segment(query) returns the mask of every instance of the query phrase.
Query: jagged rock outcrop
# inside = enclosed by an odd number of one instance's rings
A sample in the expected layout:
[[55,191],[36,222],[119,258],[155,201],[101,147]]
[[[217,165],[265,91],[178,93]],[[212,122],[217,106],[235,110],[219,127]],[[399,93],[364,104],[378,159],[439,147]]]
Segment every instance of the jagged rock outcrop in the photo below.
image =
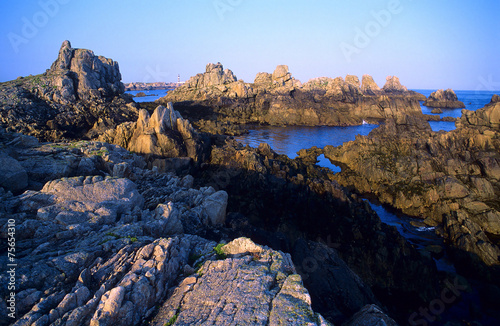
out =
[[500,96],[498,94],[494,94],[492,97],[491,102],[490,100],[490,104],[494,104],[495,103],[500,102]]
[[408,90],[401,86],[397,77],[389,79],[387,86],[382,92],[374,83],[365,77],[364,92],[360,86],[359,78],[351,75],[346,76],[346,80],[340,77],[334,79],[324,77],[314,79],[302,85],[292,77],[286,65],[279,65],[272,74],[259,72],[252,84],[236,81],[231,72],[227,78],[221,65],[208,64],[205,74],[199,74],[182,86],[156,102],[165,104],[173,101],[176,110],[193,120],[196,125],[210,131],[214,130],[207,121],[214,121],[228,125],[254,123],[276,125],[308,125],[312,126],[323,125],[337,126],[361,124],[363,120],[377,121],[404,115],[422,115],[418,100],[425,96]]
[[91,50],[81,49],[73,49],[69,41],[64,41],[59,52],[58,58],[52,65],[48,73],[52,78],[52,82],[57,88],[53,95],[53,99],[66,103],[70,103],[79,100],[86,102],[98,101],[104,98],[110,98],[121,95],[124,91],[124,87],[122,83],[118,63],[102,56],[95,56]]
[[345,82],[353,86],[357,89],[361,88],[360,87],[360,82],[358,77],[354,75],[346,75]]
[[442,108],[465,108],[465,104],[463,102],[459,101],[455,93],[452,89],[445,89],[447,90],[440,89],[430,94],[426,101],[422,104],[429,107]]
[[500,129],[500,100],[498,95],[494,95],[490,103],[483,108],[475,111],[466,110],[462,110],[462,114],[461,118],[457,120],[457,128],[474,127],[483,127],[490,128],[496,130]]
[[295,87],[300,87],[301,85],[300,81],[295,80],[292,76],[287,65],[278,65],[272,74],[271,78],[272,80],[272,85],[275,87],[284,87],[288,89],[292,89]]
[[59,52],[58,58],[46,72],[40,75],[21,78],[0,84],[0,122],[7,130],[32,135],[43,140],[58,140],[64,138],[70,138],[95,137],[97,133],[123,122],[137,117],[137,111],[131,98],[125,95],[118,64],[114,61],[101,56],[97,56],[90,50],[72,48],[69,41],[64,41]]
[[384,92],[393,93],[407,92],[408,90],[405,86],[401,85],[401,84],[398,77],[394,76],[387,76],[385,85],[383,87]]
[[382,202],[402,210],[406,214],[418,217],[425,217],[424,222],[431,226],[440,226],[440,233],[455,249],[454,254],[464,272],[478,275],[496,283],[496,268],[500,252],[498,238],[500,231],[500,211],[494,198],[499,197],[500,163],[500,144],[499,140],[500,104],[494,103],[474,112],[463,110],[463,115],[457,122],[457,129],[447,133],[434,133],[424,121],[388,122],[365,137],[358,137],[356,141],[347,143],[340,147],[324,147],[325,156],[343,166],[342,172],[335,175],[335,179],[345,186],[353,186],[361,192],[373,194]]
[[362,80],[361,91],[365,94],[372,95],[376,95],[380,93],[381,91],[380,87],[374,81],[372,76],[366,74],[362,76]]
[[232,71],[228,69],[224,69],[221,63],[214,64],[210,63],[206,65],[206,70],[204,74],[198,74],[187,81],[183,87],[192,88],[202,88],[227,84],[232,83],[237,81],[237,79],[234,75]]
[[136,153],[145,154],[159,159],[164,158],[180,158],[185,157],[192,160],[197,163],[201,163],[204,160],[208,144],[205,141],[193,128],[189,121],[182,118],[179,112],[173,109],[172,103],[168,103],[166,107],[161,105],[157,107],[151,116],[146,109],[140,110],[137,122],[133,123],[128,122],[118,126],[116,129],[107,130],[99,139],[103,141],[116,144],[126,148],[131,151]]

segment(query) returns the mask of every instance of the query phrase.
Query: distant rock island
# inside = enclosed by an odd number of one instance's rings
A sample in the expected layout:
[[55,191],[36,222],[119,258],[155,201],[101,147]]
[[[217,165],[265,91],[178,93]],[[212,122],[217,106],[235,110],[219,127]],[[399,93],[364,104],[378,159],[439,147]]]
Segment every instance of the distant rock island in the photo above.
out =
[[430,94],[430,96],[424,101],[423,105],[430,107],[437,108],[465,108],[465,104],[463,102],[459,101],[455,93],[451,88],[446,90],[440,89]]

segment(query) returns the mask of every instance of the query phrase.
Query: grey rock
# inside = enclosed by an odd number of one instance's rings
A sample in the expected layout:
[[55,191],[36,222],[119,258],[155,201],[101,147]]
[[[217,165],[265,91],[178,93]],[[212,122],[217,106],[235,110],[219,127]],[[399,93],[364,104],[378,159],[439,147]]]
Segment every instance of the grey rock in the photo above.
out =
[[[205,262],[198,273],[198,276],[185,278],[163,305],[151,325],[163,325],[169,322],[173,325],[197,324],[202,325],[239,325],[243,324],[254,325],[272,325],[287,324],[310,325],[330,325],[323,319],[312,311],[310,297],[307,291],[302,284],[300,276],[296,274],[289,255],[264,247],[260,247],[260,253],[253,256],[249,254],[238,258],[229,258],[222,260]],[[236,240],[238,244],[229,243],[226,248],[240,248],[242,243],[246,243],[245,247],[259,247],[254,244],[250,245],[248,239]]]
[[352,317],[344,326],[397,326],[398,324],[392,319],[385,314],[378,306],[374,305],[367,305]]
[[[127,179],[116,179],[110,178],[102,179],[102,177],[77,177],[79,178],[60,179],[48,182],[42,190],[42,193],[51,194],[55,196],[55,203],[68,206],[70,202],[82,203],[85,210],[92,209],[98,213],[99,208],[108,208],[119,214],[133,210],[134,207],[142,207],[144,201],[143,197],[139,194],[134,183]],[[74,205],[75,208],[78,209],[78,205]]]
[[208,216],[208,222],[212,225],[221,225],[225,222],[228,197],[228,194],[224,191],[219,191],[212,194],[205,199],[202,205],[204,209]]
[[104,97],[111,97],[124,93],[124,87],[121,81],[121,76],[118,65],[115,61],[99,56],[95,56],[92,51],[84,49],[72,49],[69,41],[64,41],[59,52],[58,58],[53,64],[50,71],[52,74],[56,75],[54,83],[61,87],[59,92],[54,96],[69,102],[79,99],[87,102]]
[[15,159],[11,157],[7,156],[0,156],[0,186],[4,188],[13,192],[18,192],[24,189],[28,186],[28,175],[26,171],[20,163]]

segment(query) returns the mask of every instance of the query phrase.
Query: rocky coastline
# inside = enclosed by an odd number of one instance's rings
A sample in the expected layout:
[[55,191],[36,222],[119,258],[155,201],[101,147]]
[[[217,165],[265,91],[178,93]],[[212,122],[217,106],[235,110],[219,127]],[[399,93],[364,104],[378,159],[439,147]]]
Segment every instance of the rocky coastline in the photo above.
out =
[[364,75],[361,82],[357,76],[347,75],[345,79],[338,77],[334,79],[325,77],[313,79],[304,84],[292,77],[286,65],[279,65],[273,73],[258,73],[253,83],[246,83],[235,76],[231,70],[225,69],[220,63],[207,65],[204,73],[191,77],[185,84],[156,101],[160,104],[173,103],[175,108],[202,130],[212,132],[221,131],[216,125],[235,126],[249,124],[261,124],[281,126],[294,125],[319,126],[339,126],[360,125],[364,121],[377,123],[386,119],[409,115],[422,117],[429,120],[434,120],[439,117],[422,115],[419,102],[426,100],[424,95],[409,90],[401,84],[397,76],[389,76],[383,88],[378,87],[371,76]]
[[163,82],[154,82],[150,83],[138,82],[133,82],[131,83],[125,83],[124,86],[125,91],[136,91],[153,90],[174,89],[182,85],[181,83],[169,82],[171,83]]
[[[466,281],[452,273],[438,271],[429,251],[417,250],[392,227],[385,224],[358,194],[371,191],[383,201],[410,213],[428,214],[427,225],[442,225],[443,235],[459,253],[453,256],[458,262],[478,264],[469,274],[483,276],[495,286],[496,223],[498,187],[499,104],[495,96],[490,106],[476,112],[464,111],[455,134],[432,133],[419,106],[422,96],[408,91],[392,76],[381,90],[369,76],[363,76],[362,85],[357,77],[315,79],[303,85],[292,77],[286,66],[280,66],[271,74],[259,73],[252,85],[237,80],[233,73],[218,64],[209,64],[204,74],[197,75],[150,108],[136,105],[125,93],[117,63],[82,49],[73,49],[67,40],[61,47],[58,58],[45,74],[0,84],[0,221],[2,238],[11,237],[10,225],[15,224],[16,282],[14,318],[9,317],[10,294],[6,287],[0,288],[0,325],[209,325],[405,325],[417,319],[421,307],[428,306],[446,290],[461,288],[454,280]],[[366,118],[386,121],[368,136],[336,148],[302,150],[295,160],[276,153],[266,144],[251,149],[218,132],[206,133],[199,127],[222,117],[219,127],[251,122],[285,125],[315,123],[329,125],[356,124]],[[314,164],[320,152],[344,167],[338,175]],[[416,205],[417,195],[436,191],[438,199]],[[440,150],[446,146],[467,147],[457,155]],[[420,184],[408,164],[412,163],[416,154]],[[2,241],[2,266],[6,266],[8,244]],[[496,309],[494,305],[478,307],[480,314]],[[9,274],[0,274],[0,285],[9,283]],[[496,298],[493,286],[482,298]],[[401,187],[408,181],[407,190],[386,182],[390,178]],[[321,111],[328,103],[332,112]],[[426,191],[407,191],[420,187]]]

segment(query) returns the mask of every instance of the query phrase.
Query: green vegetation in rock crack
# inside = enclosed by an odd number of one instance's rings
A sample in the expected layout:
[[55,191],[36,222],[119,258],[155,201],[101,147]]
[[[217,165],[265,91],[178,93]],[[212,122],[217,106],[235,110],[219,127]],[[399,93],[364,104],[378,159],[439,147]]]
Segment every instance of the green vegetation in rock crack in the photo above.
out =
[[39,85],[41,82],[40,76],[36,75],[38,76],[34,76],[32,79],[32,84],[37,85]]
[[134,243],[138,241],[137,237],[127,236],[127,238],[131,240],[132,243]]
[[222,260],[228,257],[227,256],[224,252],[223,253],[222,247],[226,244],[222,243],[218,243],[214,248],[214,251],[216,254],[218,260]]
[[109,155],[109,151],[108,150],[104,148],[104,149],[95,150],[90,152],[89,155],[92,156],[94,155],[102,157],[106,155]]
[[197,263],[196,262],[195,266],[193,266],[195,270],[195,273],[199,275],[200,276],[202,276],[202,272],[201,269],[203,265],[203,262],[201,261]]
[[121,237],[112,232],[109,232],[104,235],[106,236],[111,236],[117,238],[117,239]]
[[164,326],[169,326],[173,325],[176,321],[179,315],[179,313],[176,313],[176,314],[166,322]]

